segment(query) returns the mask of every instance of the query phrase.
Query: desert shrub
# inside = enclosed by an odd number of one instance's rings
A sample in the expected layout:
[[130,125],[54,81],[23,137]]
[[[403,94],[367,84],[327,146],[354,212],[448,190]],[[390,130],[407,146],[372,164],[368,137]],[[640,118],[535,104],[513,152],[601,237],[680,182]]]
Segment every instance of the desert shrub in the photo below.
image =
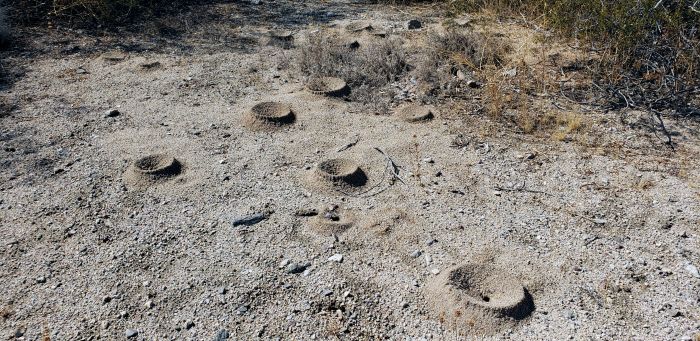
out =
[[478,10],[520,18],[524,15],[548,28],[561,37],[582,41],[594,47],[600,56],[599,63],[592,68],[595,80],[612,99],[610,106],[643,106],[652,110],[675,109],[682,111],[687,110],[688,96],[700,90],[700,9],[697,1],[677,0],[603,0],[599,1],[579,0],[458,0],[449,2],[453,9],[459,11],[473,11]]
[[299,69],[305,77],[338,77],[344,79],[351,88],[350,100],[370,105],[380,112],[386,110],[392,97],[389,85],[399,79],[408,69],[407,56],[401,40],[395,37],[370,41],[352,49],[347,41],[329,34],[319,33],[309,37],[307,44],[301,46],[298,63]]
[[427,39],[427,48],[421,59],[417,62],[416,77],[427,88],[421,89],[425,97],[424,101],[435,96],[458,93],[468,86],[468,81],[476,79],[474,73],[482,70],[486,67],[499,67],[503,64],[505,56],[509,49],[507,43],[492,35],[470,31],[450,30],[443,34],[432,33]]

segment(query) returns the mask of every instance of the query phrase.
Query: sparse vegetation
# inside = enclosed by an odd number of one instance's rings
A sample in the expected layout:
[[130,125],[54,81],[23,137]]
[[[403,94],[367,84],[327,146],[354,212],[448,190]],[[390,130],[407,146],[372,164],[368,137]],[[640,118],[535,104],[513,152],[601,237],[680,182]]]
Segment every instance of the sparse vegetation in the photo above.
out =
[[697,2],[681,0],[664,1],[652,0],[607,0],[599,1],[577,0],[549,0],[545,1],[523,0],[463,0],[450,2],[454,11],[479,11],[519,19],[528,18],[527,24],[547,28],[560,37],[577,41],[580,47],[596,57],[586,67],[594,78],[590,90],[604,93],[604,104],[611,108],[630,107],[639,107],[656,112],[668,109],[674,110],[681,114],[700,114],[697,109],[689,105],[692,95],[700,92],[700,10]]
[[392,38],[373,41],[355,48],[348,46],[348,42],[334,36],[326,34],[318,34],[309,37],[308,45],[302,47],[299,59],[299,69],[305,77],[338,77],[346,81],[351,89],[350,99],[372,107],[377,113],[386,111],[390,102],[393,97],[389,85],[396,80],[407,71],[406,53],[402,41],[398,38]]
[[42,22],[63,22],[71,24],[97,24],[108,25],[124,23],[136,17],[157,13],[173,6],[183,3],[183,1],[145,0],[16,0],[13,4],[13,14],[19,21],[27,23]]
[[469,86],[468,80],[474,80],[474,72],[479,71],[488,66],[499,66],[503,64],[505,55],[509,49],[507,43],[489,35],[468,31],[449,30],[446,34],[433,34],[428,37],[425,55],[418,63],[415,77],[420,80],[424,87],[421,91],[425,98],[454,94]]
[[7,15],[7,7],[5,7],[4,1],[0,1],[0,47],[7,45],[10,41],[11,37],[10,26],[9,19]]

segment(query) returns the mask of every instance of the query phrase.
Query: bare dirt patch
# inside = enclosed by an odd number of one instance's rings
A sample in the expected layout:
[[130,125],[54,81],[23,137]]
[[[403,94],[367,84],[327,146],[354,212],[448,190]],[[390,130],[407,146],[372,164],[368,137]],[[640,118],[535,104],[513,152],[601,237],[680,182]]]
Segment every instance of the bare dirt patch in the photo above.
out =
[[[245,339],[482,339],[692,339],[698,330],[700,192],[697,158],[700,143],[697,122],[666,118],[662,124],[675,142],[670,149],[656,117],[629,111],[605,111],[570,91],[587,79],[572,66],[579,49],[544,39],[536,27],[488,18],[447,19],[439,6],[378,6],[345,1],[311,2],[266,1],[204,4],[197,10],[143,24],[141,32],[115,32],[96,36],[60,29],[26,33],[26,51],[2,52],[18,71],[0,93],[3,112],[0,116],[0,273],[1,338],[62,339],[211,339],[224,335]],[[339,77],[351,90],[343,97],[319,96],[306,90],[312,77]],[[430,109],[434,117],[414,124],[395,114],[408,104]],[[274,122],[291,111],[295,120],[281,129],[250,130],[244,118]],[[293,44],[270,44],[271,31],[292,31]],[[284,110],[261,110],[256,117],[250,109],[263,102],[284,104]],[[116,49],[127,53],[124,59],[107,62],[101,55]],[[368,21],[374,30],[347,31],[347,24]],[[492,39],[504,45],[494,46],[495,58],[481,43]],[[419,19],[421,28],[408,30],[408,20]],[[149,184],[133,191],[130,178]],[[438,41],[461,41],[461,49]]]

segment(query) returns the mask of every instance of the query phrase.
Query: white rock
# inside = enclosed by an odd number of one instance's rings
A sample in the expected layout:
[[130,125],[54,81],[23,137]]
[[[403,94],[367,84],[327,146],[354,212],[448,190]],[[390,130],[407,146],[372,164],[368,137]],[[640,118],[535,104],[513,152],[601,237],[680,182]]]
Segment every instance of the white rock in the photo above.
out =
[[700,278],[700,273],[697,267],[691,264],[687,264],[685,267],[685,268],[693,277]]
[[329,262],[330,261],[338,262],[339,263],[343,261],[343,255],[341,254],[336,254],[328,258]]

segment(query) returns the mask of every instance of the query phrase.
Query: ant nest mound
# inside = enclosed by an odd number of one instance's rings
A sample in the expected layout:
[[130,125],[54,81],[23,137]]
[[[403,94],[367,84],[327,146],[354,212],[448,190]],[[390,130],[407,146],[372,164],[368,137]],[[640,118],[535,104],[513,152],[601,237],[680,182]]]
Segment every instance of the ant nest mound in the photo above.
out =
[[121,51],[116,50],[112,51],[106,52],[101,55],[102,59],[111,62],[119,62],[124,60],[127,58],[127,54]]
[[339,97],[347,94],[349,89],[345,81],[339,78],[330,77],[311,78],[307,84],[307,89],[313,94],[337,97]]
[[270,32],[269,31],[269,36],[268,45],[280,47],[284,49],[289,49],[293,47],[295,39],[292,31],[286,30],[275,30]]
[[247,127],[253,130],[263,130],[280,127],[285,125],[292,124],[295,120],[295,116],[289,104],[273,102],[263,102],[255,105],[245,114],[244,123]]
[[153,154],[141,158],[132,163],[125,174],[125,178],[131,185],[144,186],[160,182],[174,177],[182,173],[182,166],[180,162],[173,157],[163,154]]
[[518,279],[504,270],[483,264],[462,264],[443,273],[434,279],[427,288],[432,307],[440,320],[449,326],[457,330],[477,334],[490,334],[506,328],[513,328],[519,321],[528,317],[534,310],[534,304],[528,291]]
[[333,186],[344,187],[360,187],[365,185],[368,180],[366,173],[360,168],[358,164],[351,160],[347,159],[338,158],[336,159],[331,159],[320,162],[314,171],[317,178],[322,182],[328,183]]
[[322,209],[317,216],[312,219],[311,224],[315,231],[320,234],[329,236],[341,234],[350,228],[354,223],[354,219],[352,215],[341,209],[338,206],[334,205],[330,207]]
[[346,26],[346,30],[350,31],[351,32],[372,31],[373,27],[369,22],[359,21],[360,22],[355,22],[351,23]]
[[293,32],[288,30],[275,30],[270,32],[270,37],[277,40],[290,42],[294,40]]
[[419,105],[411,104],[402,107],[396,111],[397,116],[405,121],[413,123],[431,120],[434,118],[434,114],[430,108]]

